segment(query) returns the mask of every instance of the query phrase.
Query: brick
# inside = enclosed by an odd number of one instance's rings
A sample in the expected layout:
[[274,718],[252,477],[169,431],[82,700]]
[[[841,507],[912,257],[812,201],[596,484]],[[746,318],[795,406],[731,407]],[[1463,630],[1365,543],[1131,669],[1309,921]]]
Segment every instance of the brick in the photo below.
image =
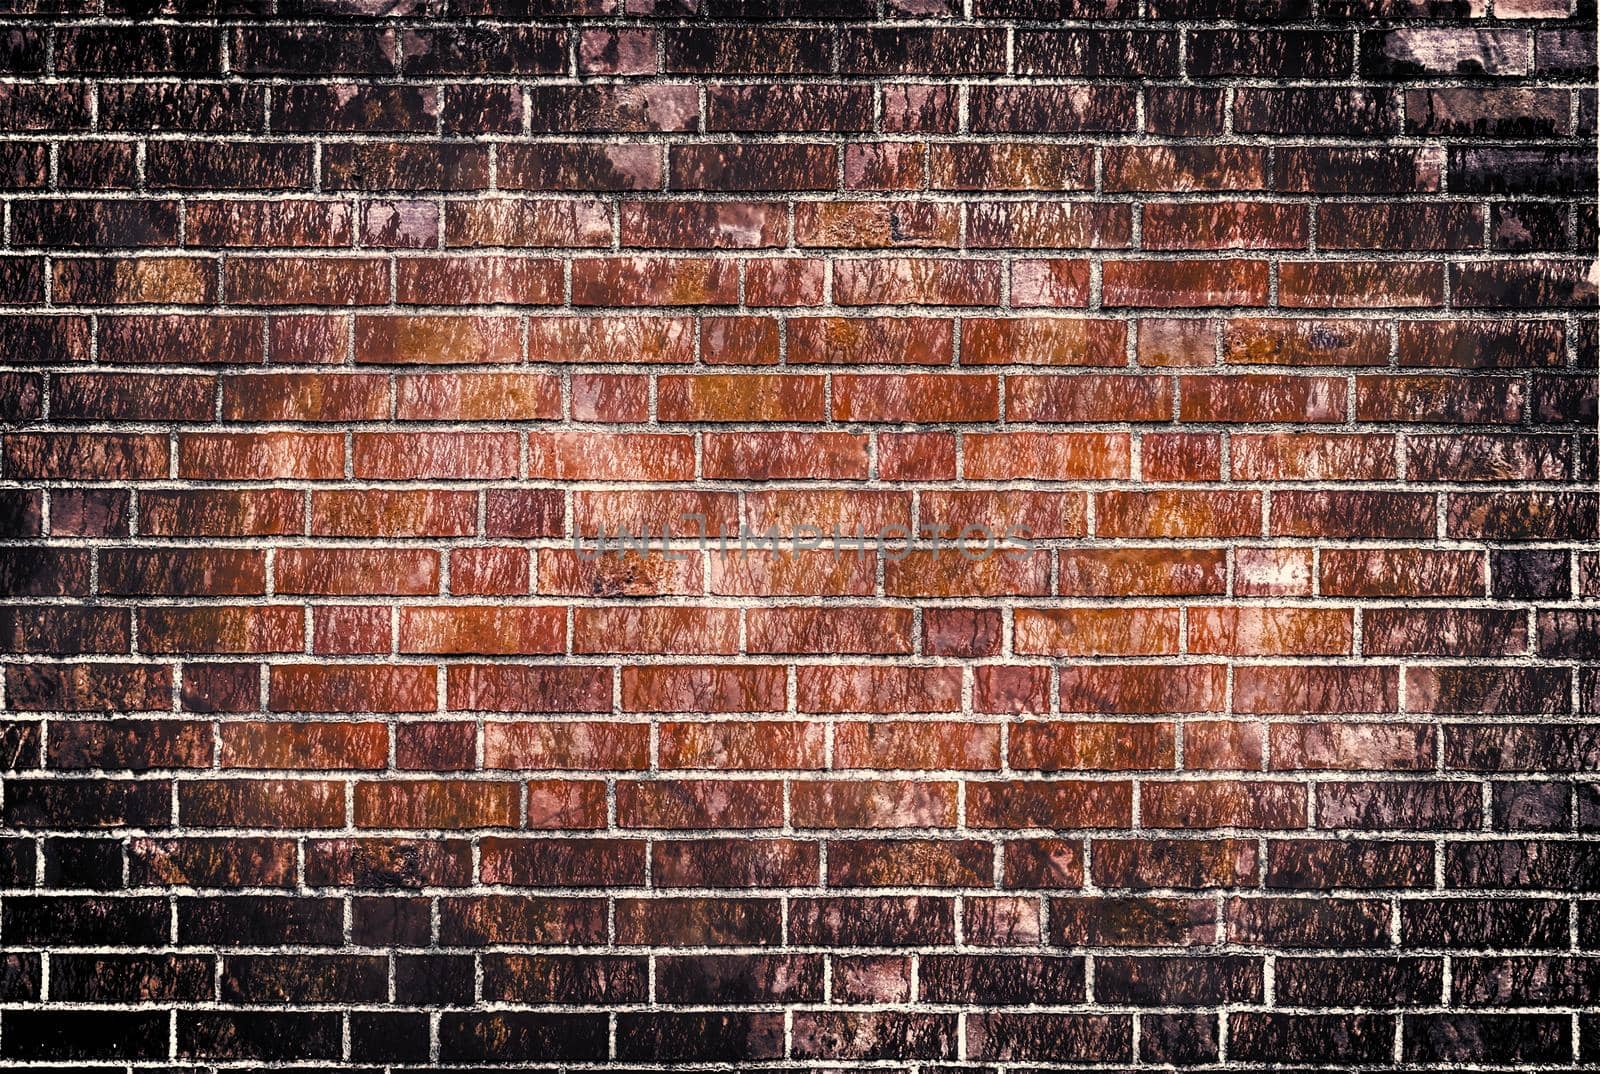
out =
[[180,190],[202,190],[210,188],[229,190],[282,190],[310,185],[314,180],[313,145],[305,142],[284,142],[268,143],[183,141],[179,142],[159,142],[146,149],[147,179],[154,188]]
[[1260,305],[1266,302],[1268,290],[1266,264],[1260,261],[1228,260],[1224,261],[1181,261],[1162,263],[1158,269],[1153,262],[1109,261],[1103,265],[1103,302],[1115,306],[1148,307],[1190,306],[1194,307]]
[[859,249],[906,247],[949,247],[957,244],[960,214],[958,206],[918,201],[884,202],[874,201],[816,201],[796,204],[794,232],[797,245]]
[[969,92],[970,123],[974,131],[984,133],[1058,133],[1128,131],[1132,129],[1132,95],[1126,87],[1114,85],[1030,86],[977,86]]
[[929,156],[929,175],[932,188],[938,190],[987,190],[1010,191],[1037,190],[1086,190],[1092,187],[1092,157],[1081,147],[1020,142],[1004,143],[980,143],[941,143],[932,147]]
[[279,421],[342,422],[385,419],[389,414],[389,386],[383,378],[367,375],[337,375],[329,376],[288,373],[225,377],[222,382],[222,416],[227,421]]
[[660,363],[688,361],[693,353],[693,322],[686,318],[651,316],[601,316],[590,317],[552,317],[531,319],[528,330],[528,360],[536,362],[605,362]]
[[[1372,322],[1350,320],[1241,318],[1228,321],[1223,347],[1225,359],[1232,365],[1367,366],[1388,364],[1389,336],[1382,326]],[[1406,322],[1403,332],[1419,322]]]
[[355,437],[353,447],[353,470],[359,478],[392,480],[410,478],[452,480],[505,478],[515,476],[518,465],[519,436],[512,433],[455,433],[433,432],[413,434],[363,433]]
[[554,419],[560,416],[560,381],[549,374],[500,374],[420,375],[401,376],[397,383],[396,417],[402,420],[489,421]]
[[670,186],[678,190],[723,190],[738,191],[821,190],[834,188],[836,151],[831,145],[790,143],[779,145],[707,145],[674,147],[670,153]]
[[1414,550],[1376,550],[1357,555],[1336,550],[1323,560],[1321,570],[1321,590],[1331,595],[1360,596],[1463,597],[1483,594],[1486,564],[1482,556],[1472,552]]
[[1308,233],[1306,218],[1294,207],[1267,203],[1235,202],[1198,204],[1153,202],[1145,205],[1142,213],[1144,246],[1149,249],[1295,249],[1306,245]]
[[431,711],[434,707],[433,668],[419,665],[402,665],[379,667],[365,665],[325,666],[282,667],[274,668],[269,681],[270,708],[275,712]]
[[1220,146],[1153,146],[1149,147],[1113,147],[1105,150],[1105,170],[1107,190],[1122,191],[1262,190],[1266,188],[1267,160],[1261,151],[1246,147]]
[[902,318],[856,317],[850,318],[802,317],[788,320],[790,360],[797,363],[947,365],[953,350],[951,322],[931,318],[912,317]]
[[505,147],[499,162],[499,182],[504,189],[538,191],[608,191],[657,189],[662,184],[663,168],[660,150],[644,144],[597,145],[537,143]]
[[759,25],[734,28],[731,32],[699,28],[672,28],[661,32],[667,72],[715,74],[746,73],[797,74],[821,73],[829,69],[830,34],[823,30],[810,28],[772,28]]
[[546,200],[481,197],[468,201],[447,202],[444,212],[444,240],[447,247],[505,246],[520,247],[568,246],[591,246],[608,244],[610,236],[610,211],[603,203],[579,199]]
[[327,145],[322,155],[322,184],[330,190],[480,190],[487,185],[488,158],[481,147],[392,143],[342,143]]
[[991,376],[934,374],[922,375],[889,375],[837,374],[833,377],[834,395],[833,413],[838,420],[889,422],[958,422],[991,421],[998,419],[997,381]]
[[1255,665],[1241,671],[1234,684],[1234,711],[1242,713],[1348,713],[1396,711],[1398,679],[1395,668],[1382,666],[1348,667],[1333,665]]

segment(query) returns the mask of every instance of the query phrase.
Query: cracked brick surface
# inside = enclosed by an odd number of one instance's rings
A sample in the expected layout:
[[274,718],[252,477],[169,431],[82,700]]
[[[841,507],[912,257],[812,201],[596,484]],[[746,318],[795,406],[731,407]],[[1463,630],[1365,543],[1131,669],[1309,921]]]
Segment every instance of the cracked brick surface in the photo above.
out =
[[397,1071],[441,1067],[994,1074],[1076,1069],[1545,1070],[1600,1066],[1600,492],[1597,488],[1595,0],[10,0],[0,22],[0,1063],[11,1069]]

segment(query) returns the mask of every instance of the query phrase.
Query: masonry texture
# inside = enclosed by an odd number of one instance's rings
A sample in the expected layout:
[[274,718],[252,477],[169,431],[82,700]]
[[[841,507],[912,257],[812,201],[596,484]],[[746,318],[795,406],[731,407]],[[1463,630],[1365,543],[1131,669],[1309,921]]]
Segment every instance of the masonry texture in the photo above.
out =
[[[0,1064],[30,1067],[384,1069],[435,1065],[987,1072],[1066,1068],[1551,1069],[1600,1064],[1600,550],[1596,482],[1596,81],[1594,0],[624,0],[17,0],[0,23],[0,668]],[[793,528],[890,533],[885,545],[796,548]],[[992,555],[951,548],[962,527],[1011,535]],[[597,557],[581,537],[651,534]]]

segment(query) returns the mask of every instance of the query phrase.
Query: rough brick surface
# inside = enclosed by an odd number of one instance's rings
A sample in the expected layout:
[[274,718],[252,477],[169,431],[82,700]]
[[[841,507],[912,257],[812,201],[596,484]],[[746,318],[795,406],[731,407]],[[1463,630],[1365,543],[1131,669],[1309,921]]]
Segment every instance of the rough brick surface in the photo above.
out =
[[[38,1069],[678,1068],[988,1074],[1057,1069],[1565,1069],[1600,1063],[1600,492],[1597,483],[1595,0],[13,0],[0,33],[0,1065]],[[835,528],[890,536],[861,550],[821,539]],[[982,558],[954,546],[988,530],[1009,542]]]

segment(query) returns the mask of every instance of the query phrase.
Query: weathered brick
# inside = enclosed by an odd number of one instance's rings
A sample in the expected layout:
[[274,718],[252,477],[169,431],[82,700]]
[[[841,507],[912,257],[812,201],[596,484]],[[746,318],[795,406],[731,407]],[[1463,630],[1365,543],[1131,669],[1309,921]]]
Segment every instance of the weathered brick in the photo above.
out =
[[87,1062],[361,1068],[506,1063],[584,1066],[1206,1066],[1562,1068],[1597,1060],[1593,961],[1600,736],[1582,718],[1600,711],[1596,459],[1593,11],[1558,0],[1147,0],[477,0],[146,1],[29,0],[0,32],[0,169],[10,253],[0,260],[0,564],[4,801],[0,1059],[35,1067]]

